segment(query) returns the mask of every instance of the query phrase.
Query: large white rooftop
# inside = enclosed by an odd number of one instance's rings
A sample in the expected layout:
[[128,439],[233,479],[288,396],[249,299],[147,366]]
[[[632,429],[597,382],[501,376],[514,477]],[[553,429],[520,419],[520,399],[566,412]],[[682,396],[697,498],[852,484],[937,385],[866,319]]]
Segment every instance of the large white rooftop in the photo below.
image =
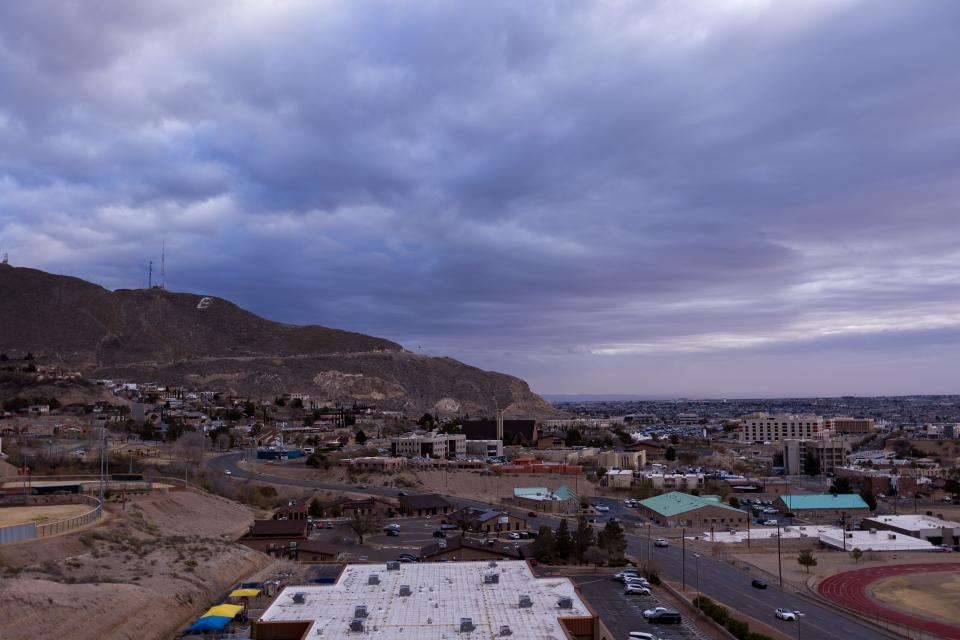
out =
[[839,534],[821,534],[819,538],[822,543],[837,548],[844,548],[848,551],[858,548],[864,551],[870,550],[877,551],[931,551],[935,548],[930,542],[904,534],[887,531],[847,531],[845,541]]
[[887,515],[877,516],[865,519],[864,526],[872,522],[876,522],[911,531],[918,531],[932,529],[960,529],[960,522],[943,520],[935,517],[924,515],[897,515],[891,516]]
[[[335,585],[288,586],[261,617],[261,621],[313,621],[306,638],[349,639],[364,636],[426,640],[499,637],[503,625],[510,626],[512,639],[564,639],[569,637],[560,622],[560,618],[593,616],[568,578],[536,578],[525,561],[473,561],[444,563],[404,563],[390,571],[385,564],[347,565]],[[367,617],[363,619],[363,632],[349,630],[359,606],[366,606]],[[469,617],[475,629],[472,633],[461,633],[461,622]],[[570,609],[559,607],[560,598],[569,598]],[[497,575],[497,583],[485,583],[485,575]],[[520,607],[521,596],[529,596],[529,606]],[[410,595],[399,595],[403,586],[409,586]],[[371,576],[376,576],[380,583],[371,584]]]

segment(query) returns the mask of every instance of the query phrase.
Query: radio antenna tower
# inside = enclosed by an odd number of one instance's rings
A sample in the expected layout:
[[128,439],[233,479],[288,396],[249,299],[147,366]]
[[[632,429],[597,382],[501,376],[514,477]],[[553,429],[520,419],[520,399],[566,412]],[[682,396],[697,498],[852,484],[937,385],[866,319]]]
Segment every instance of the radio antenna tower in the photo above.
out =
[[152,260],[149,261],[148,276],[148,289],[153,287],[152,286],[152,273],[153,265]]
[[165,290],[165,239],[162,243],[161,268],[160,288]]

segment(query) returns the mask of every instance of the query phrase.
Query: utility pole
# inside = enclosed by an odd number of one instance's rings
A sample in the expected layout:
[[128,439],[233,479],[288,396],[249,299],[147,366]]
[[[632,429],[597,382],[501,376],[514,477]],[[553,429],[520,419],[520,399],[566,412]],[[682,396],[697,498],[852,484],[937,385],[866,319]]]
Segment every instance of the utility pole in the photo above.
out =
[[681,574],[682,578],[682,589],[684,592],[686,587],[685,578],[685,528],[683,527],[681,528],[682,534],[681,540],[682,548]]
[[842,514],[842,537],[843,541],[842,546],[843,551],[846,552],[846,514],[845,510]]
[[701,595],[700,591],[699,570],[699,562],[700,554],[695,553],[694,556],[695,560],[696,580],[696,587],[698,604],[698,608],[701,608],[699,600]]
[[779,586],[781,587],[783,586],[782,573],[782,566],[781,543],[781,539],[780,526],[778,521],[777,530],[777,540],[778,560],[778,564]]

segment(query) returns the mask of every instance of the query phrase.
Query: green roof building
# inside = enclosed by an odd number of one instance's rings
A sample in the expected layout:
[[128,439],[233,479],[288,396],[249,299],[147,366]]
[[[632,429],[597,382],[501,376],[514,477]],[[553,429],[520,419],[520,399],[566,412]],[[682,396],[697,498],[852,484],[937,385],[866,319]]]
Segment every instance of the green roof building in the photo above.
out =
[[513,490],[515,500],[518,506],[532,510],[553,513],[572,513],[577,511],[579,507],[579,497],[565,485],[556,489],[552,490],[545,487],[521,487]]
[[640,501],[640,509],[642,514],[661,526],[684,527],[710,529],[728,529],[747,526],[749,514],[743,510],[735,508],[723,502],[719,496],[697,496],[680,492],[670,492]]
[[798,517],[808,520],[821,522],[830,521],[842,522],[846,520],[866,517],[870,516],[868,504],[857,494],[813,494],[811,495],[788,495],[780,496],[779,501],[782,508]]

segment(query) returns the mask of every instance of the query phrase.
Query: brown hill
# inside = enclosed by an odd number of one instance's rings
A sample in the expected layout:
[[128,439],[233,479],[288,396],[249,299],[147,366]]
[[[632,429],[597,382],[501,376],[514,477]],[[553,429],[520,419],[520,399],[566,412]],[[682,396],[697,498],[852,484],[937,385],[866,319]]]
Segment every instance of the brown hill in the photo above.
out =
[[316,326],[296,326],[266,320],[223,299],[157,289],[112,291],[76,278],[59,276],[36,270],[0,265],[0,352],[32,352],[46,362],[63,363],[94,377],[113,377],[144,381],[155,378],[169,384],[182,383],[193,387],[266,397],[288,392],[309,393],[315,397],[335,401],[359,400],[380,407],[413,412],[440,410],[447,413],[484,413],[500,408],[513,415],[546,416],[556,412],[520,379],[503,374],[484,371],[447,358],[433,358],[410,353],[394,342],[357,333]]

